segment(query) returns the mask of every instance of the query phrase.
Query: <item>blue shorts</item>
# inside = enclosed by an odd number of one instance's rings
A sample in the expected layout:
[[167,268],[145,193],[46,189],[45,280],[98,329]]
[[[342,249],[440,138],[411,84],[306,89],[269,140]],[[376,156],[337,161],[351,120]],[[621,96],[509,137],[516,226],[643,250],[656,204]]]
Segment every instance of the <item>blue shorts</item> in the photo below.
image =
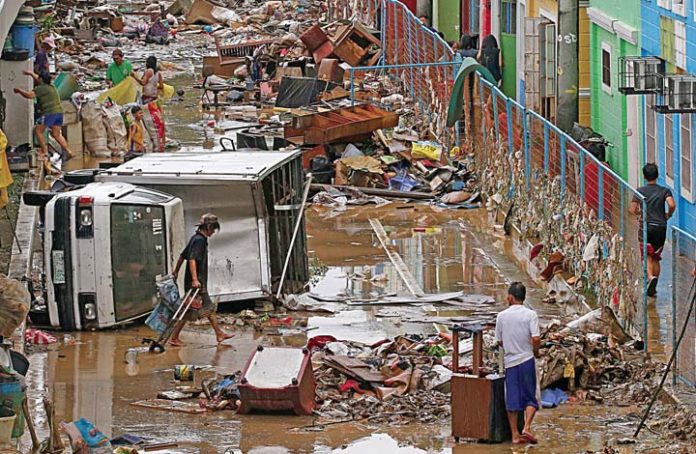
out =
[[50,128],[54,126],[63,126],[63,113],[57,113],[55,114],[48,114],[41,117],[41,122],[45,127]]
[[516,412],[522,412],[528,407],[533,407],[538,409],[539,405],[536,396],[536,390],[537,384],[535,359],[531,358],[523,363],[513,367],[507,368],[505,373],[506,405],[507,411]]

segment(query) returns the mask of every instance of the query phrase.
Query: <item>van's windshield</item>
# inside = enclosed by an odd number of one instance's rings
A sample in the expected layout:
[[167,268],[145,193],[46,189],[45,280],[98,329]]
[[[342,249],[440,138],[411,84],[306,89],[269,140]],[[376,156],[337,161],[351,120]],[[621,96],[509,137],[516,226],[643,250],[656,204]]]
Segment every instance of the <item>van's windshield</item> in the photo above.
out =
[[144,314],[153,308],[156,300],[156,276],[166,274],[166,234],[164,210],[161,206],[120,204],[111,204],[111,246],[114,308],[116,322],[123,321]]

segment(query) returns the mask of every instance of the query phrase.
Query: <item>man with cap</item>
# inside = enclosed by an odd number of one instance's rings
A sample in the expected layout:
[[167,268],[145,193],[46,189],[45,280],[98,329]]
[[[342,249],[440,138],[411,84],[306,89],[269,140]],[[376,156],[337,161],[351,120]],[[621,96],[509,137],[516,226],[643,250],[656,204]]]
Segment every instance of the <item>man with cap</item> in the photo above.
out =
[[206,213],[199,219],[196,232],[191,238],[179,258],[173,274],[175,279],[182,265],[186,261],[185,286],[185,291],[192,289],[199,289],[198,298],[199,304],[194,303],[189,309],[183,321],[176,325],[168,343],[173,346],[183,346],[179,336],[186,322],[207,317],[215,332],[218,344],[235,336],[225,332],[220,327],[215,317],[216,305],[211,299],[207,290],[208,264],[208,240],[220,227],[217,216],[211,213]]
[[112,53],[113,62],[108,67],[106,73],[106,78],[107,84],[111,87],[117,85],[125,79],[133,74],[133,70],[132,63],[128,60],[124,58],[124,55],[121,49],[115,49]]
[[49,36],[42,41],[40,48],[35,57],[34,66],[34,73],[39,75],[49,72],[49,62],[48,55],[56,46],[54,38]]

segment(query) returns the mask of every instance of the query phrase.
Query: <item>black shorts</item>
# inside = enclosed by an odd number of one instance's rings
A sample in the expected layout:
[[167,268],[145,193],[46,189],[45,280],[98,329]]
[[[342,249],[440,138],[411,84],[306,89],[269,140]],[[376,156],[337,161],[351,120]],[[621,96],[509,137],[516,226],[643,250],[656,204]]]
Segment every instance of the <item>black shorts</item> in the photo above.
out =
[[[648,244],[652,246],[653,250],[653,254],[659,257],[666,241],[667,230],[667,226],[657,226],[648,224],[647,229],[647,240]],[[650,255],[650,250],[648,252]]]
[[212,300],[206,290],[202,292],[199,292],[198,296],[202,301],[202,306],[196,310],[191,306],[185,315],[184,319],[188,321],[195,321],[213,314],[216,312],[217,306]]

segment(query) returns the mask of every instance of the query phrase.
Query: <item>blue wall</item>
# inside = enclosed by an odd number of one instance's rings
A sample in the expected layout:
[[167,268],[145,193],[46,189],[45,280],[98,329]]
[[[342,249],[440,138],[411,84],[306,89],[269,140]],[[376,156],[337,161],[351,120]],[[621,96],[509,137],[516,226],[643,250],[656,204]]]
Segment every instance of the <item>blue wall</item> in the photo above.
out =
[[[696,76],[696,21],[694,21],[694,1],[686,0],[686,17],[676,14],[657,5],[657,0],[641,0],[641,37],[642,55],[647,56],[661,56],[670,62],[673,57],[662,55],[661,30],[660,16],[663,16],[686,24],[686,72]],[[674,157],[673,161],[674,181],[671,185],[667,184],[665,176],[665,138],[664,133],[665,115],[658,113],[656,125],[657,148],[656,152],[658,164],[660,168],[660,183],[671,188],[677,204],[677,211],[670,223],[678,226],[684,230],[693,234],[696,230],[696,204],[681,195],[681,135],[681,119],[679,114],[672,114],[673,122],[673,141]],[[692,194],[695,195],[696,180],[696,147],[694,122],[692,120],[692,163]],[[676,68],[668,63],[667,72],[674,72]]]

